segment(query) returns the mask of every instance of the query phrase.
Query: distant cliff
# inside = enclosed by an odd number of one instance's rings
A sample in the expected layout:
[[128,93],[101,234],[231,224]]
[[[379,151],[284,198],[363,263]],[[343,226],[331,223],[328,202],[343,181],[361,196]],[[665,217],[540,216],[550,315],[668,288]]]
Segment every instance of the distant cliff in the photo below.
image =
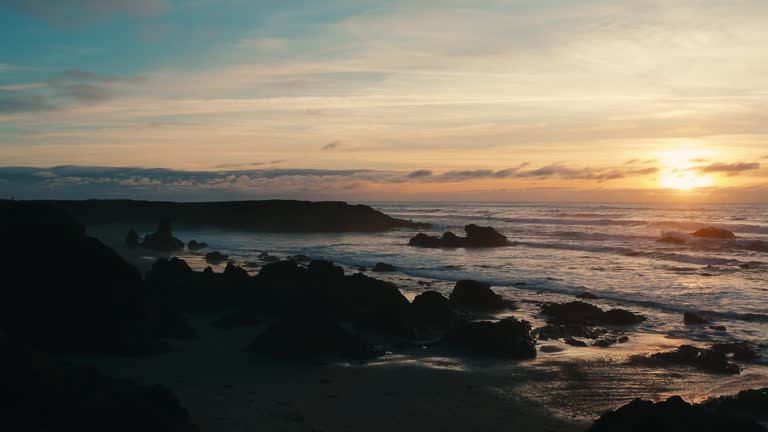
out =
[[242,201],[181,203],[169,202],[122,200],[85,200],[81,201],[38,201],[64,210],[86,225],[117,223],[134,224],[155,224],[162,220],[169,219],[176,225],[199,225],[267,232],[374,232],[397,228],[424,228],[430,225],[391,217],[366,205],[352,205],[342,202],[317,202],[286,200]]

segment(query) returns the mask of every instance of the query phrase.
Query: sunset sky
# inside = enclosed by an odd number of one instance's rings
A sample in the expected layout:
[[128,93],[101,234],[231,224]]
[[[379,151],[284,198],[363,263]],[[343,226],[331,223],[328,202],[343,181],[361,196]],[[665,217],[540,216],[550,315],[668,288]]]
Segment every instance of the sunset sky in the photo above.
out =
[[347,200],[768,202],[768,1],[650,0],[571,1],[497,0],[388,1],[348,0],[311,1],[181,0],[0,0],[0,195],[33,198],[130,197],[198,200],[273,197]]

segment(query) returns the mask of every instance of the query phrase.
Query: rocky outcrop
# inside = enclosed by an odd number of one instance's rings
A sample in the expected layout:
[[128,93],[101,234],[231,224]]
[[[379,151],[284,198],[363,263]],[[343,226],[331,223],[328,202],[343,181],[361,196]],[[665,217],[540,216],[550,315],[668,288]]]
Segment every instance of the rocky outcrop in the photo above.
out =
[[472,224],[465,226],[466,237],[460,237],[451,232],[446,232],[440,237],[420,233],[410,239],[409,245],[413,246],[429,248],[436,248],[440,247],[449,248],[472,248],[499,247],[509,245],[508,239],[491,227],[482,227]]
[[700,229],[691,234],[691,236],[702,238],[717,239],[732,239],[736,237],[734,233],[728,230],[719,228],[711,227]]
[[684,324],[689,325],[699,325],[708,324],[710,321],[696,313],[686,311],[683,316]]
[[150,234],[147,234],[141,244],[142,247],[159,251],[171,251],[185,248],[184,247],[184,243],[173,236],[171,226],[170,220],[163,220],[158,225],[155,232]]
[[497,322],[484,321],[471,323],[466,326],[450,330],[442,340],[443,343],[453,346],[471,354],[487,355],[515,359],[527,359],[536,357],[536,350],[535,341],[531,334],[531,328],[529,323],[515,318],[507,318]]
[[212,264],[217,264],[222,263],[228,260],[229,256],[221,253],[217,251],[212,251],[214,252],[210,252],[205,255],[205,261]]
[[628,432],[678,432],[685,431],[708,432],[736,431],[751,432],[765,432],[766,429],[750,418],[734,415],[726,410],[720,410],[713,406],[690,404],[678,396],[673,396],[662,402],[654,402],[637,399],[615,410],[602,415],[590,428],[587,432],[613,432],[617,431]]
[[207,202],[180,203],[125,200],[88,200],[84,201],[51,201],[45,202],[70,213],[87,225],[116,223],[135,224],[152,224],[164,219],[172,219],[176,225],[190,225],[237,229],[260,232],[377,232],[397,228],[421,229],[430,228],[428,224],[393,218],[366,205],[352,205],[342,202],[317,202],[285,200]]
[[396,271],[396,267],[394,265],[386,263],[380,262],[379,261],[372,269],[373,272],[392,272]]
[[193,239],[194,240],[190,240],[187,244],[187,249],[191,251],[195,251],[209,247],[208,246],[208,244],[204,242],[199,242]]
[[410,306],[412,318],[417,328],[425,328],[442,330],[461,326],[467,324],[467,319],[455,309],[451,301],[441,294],[435,291],[426,291],[415,297]]
[[470,310],[491,311],[495,311],[509,307],[514,309],[514,305],[506,301],[498,294],[491,289],[491,285],[486,283],[472,280],[459,280],[455,285],[449,297],[452,304],[457,307]]
[[658,365],[666,363],[690,366],[704,371],[725,374],[739,374],[741,369],[737,364],[730,361],[726,352],[717,350],[710,348],[700,348],[689,345],[682,345],[675,350],[656,353],[646,356],[636,356],[631,359],[635,363],[649,365]]
[[605,311],[594,305],[579,301],[573,301],[566,303],[553,303],[545,304],[541,309],[541,313],[548,316],[548,321],[553,323],[576,324],[595,324],[618,325],[631,325],[638,324],[646,319],[642,316],[623,309],[613,309]]
[[320,315],[302,315],[292,318],[284,318],[272,324],[248,346],[248,351],[279,358],[296,360],[313,358],[321,356],[338,356],[343,358],[361,360],[374,358],[380,354],[368,343],[359,336],[351,333],[339,325],[336,321]]

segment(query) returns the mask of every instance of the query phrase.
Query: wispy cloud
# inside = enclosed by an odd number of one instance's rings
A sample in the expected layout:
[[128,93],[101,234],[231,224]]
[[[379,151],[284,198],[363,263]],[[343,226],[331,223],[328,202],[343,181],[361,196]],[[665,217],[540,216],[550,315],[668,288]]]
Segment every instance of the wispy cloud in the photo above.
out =
[[421,170],[416,170],[409,173],[408,173],[407,177],[411,178],[428,177],[433,175],[432,171],[427,169],[419,169]]
[[697,172],[706,173],[721,173],[730,176],[735,176],[747,171],[757,170],[761,167],[760,163],[752,162],[739,162],[735,163],[715,163],[708,165],[695,168]]
[[340,148],[343,144],[341,140],[337,140],[330,142],[322,146],[321,150],[327,151],[328,150],[332,150]]

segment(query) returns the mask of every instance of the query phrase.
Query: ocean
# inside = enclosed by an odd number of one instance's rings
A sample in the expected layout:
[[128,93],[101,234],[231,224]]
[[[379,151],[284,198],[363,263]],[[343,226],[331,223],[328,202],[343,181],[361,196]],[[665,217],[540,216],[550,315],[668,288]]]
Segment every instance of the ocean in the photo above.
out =
[[[599,297],[593,302],[603,307],[621,307],[645,314],[649,319],[637,331],[707,342],[746,339],[765,347],[768,327],[768,205],[556,204],[365,203],[391,216],[434,224],[428,232],[437,234],[447,231],[463,234],[463,227],[470,223],[493,227],[508,237],[512,246],[487,249],[426,249],[409,246],[408,241],[417,231],[404,229],[378,233],[308,234],[258,233],[212,230],[176,230],[177,237],[208,242],[211,249],[228,254],[233,261],[256,272],[262,263],[257,255],[263,252],[280,257],[299,253],[331,260],[355,272],[360,267],[370,268],[379,261],[396,265],[397,272],[390,274],[380,273],[376,276],[393,281],[410,299],[427,288],[448,293],[456,280],[473,279],[491,283],[496,291],[511,299],[537,304],[542,301],[568,301],[585,290]],[[684,311],[702,312],[727,331],[714,330],[706,326],[685,326],[681,318]],[[731,240],[703,239],[689,236],[693,231],[705,227],[718,227],[733,231],[738,238]],[[181,253],[182,257],[198,270],[208,265],[199,253]],[[686,239],[686,244],[661,243],[656,241],[667,234]],[[527,318],[536,321],[536,308],[531,306]]]

